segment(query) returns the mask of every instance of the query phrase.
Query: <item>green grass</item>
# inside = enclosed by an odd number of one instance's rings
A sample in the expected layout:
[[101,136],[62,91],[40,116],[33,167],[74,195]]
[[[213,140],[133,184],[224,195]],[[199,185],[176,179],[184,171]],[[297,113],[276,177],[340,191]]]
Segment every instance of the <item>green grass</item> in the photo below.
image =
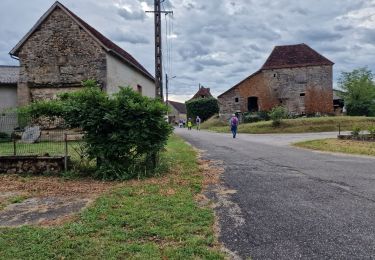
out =
[[[277,127],[273,127],[271,121],[266,121],[254,123],[240,124],[238,130],[239,133],[259,134],[274,133],[294,133],[317,132],[322,132],[339,131],[339,123],[341,126],[341,131],[351,131],[356,126],[360,127],[363,130],[368,130],[370,126],[375,126],[375,118],[363,117],[337,116],[339,117],[329,117],[309,118],[287,119],[282,121],[281,126]],[[206,129],[217,132],[224,132],[222,133],[230,132],[229,126],[219,126],[220,122],[216,119],[211,119],[208,124],[202,123],[202,129]]]
[[352,154],[375,156],[375,142],[354,141],[350,140],[326,139],[320,139],[322,140],[317,140],[301,142],[294,144],[295,146],[308,149],[324,151],[343,153]]
[[[65,153],[65,142],[43,142],[30,144],[26,143],[17,142],[16,147],[16,155],[37,155],[42,156],[47,154],[50,156],[63,156]],[[5,142],[0,144],[0,156],[9,155],[14,155],[14,146],[13,142]],[[76,141],[68,142],[68,150],[72,160],[79,160],[79,155],[74,149],[79,147],[80,142]]]
[[122,186],[102,196],[91,206],[81,213],[78,220],[58,227],[45,228],[30,226],[15,228],[0,228],[0,259],[223,259],[224,255],[218,249],[213,230],[214,216],[212,209],[199,207],[193,197],[201,191],[203,178],[199,170],[196,158],[196,152],[179,138],[173,136],[169,141],[166,152],[162,154],[162,160],[172,166],[170,173],[160,177],[146,180],[125,182]]

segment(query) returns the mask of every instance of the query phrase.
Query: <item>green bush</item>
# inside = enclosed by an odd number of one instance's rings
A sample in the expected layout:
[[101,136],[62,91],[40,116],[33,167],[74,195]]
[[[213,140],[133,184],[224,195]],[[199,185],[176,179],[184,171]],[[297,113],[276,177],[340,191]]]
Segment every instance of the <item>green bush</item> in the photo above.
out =
[[359,137],[361,130],[361,128],[357,126],[355,126],[352,131],[351,133],[353,137]]
[[372,138],[375,138],[375,126],[371,126],[371,128],[370,126],[368,130]]
[[243,119],[244,123],[253,123],[261,121],[266,121],[270,119],[269,114],[268,112],[264,111],[261,111],[257,112],[245,112],[243,115]]
[[34,117],[47,116],[51,117],[56,116],[63,118],[69,127],[82,129],[84,133],[85,147],[88,157],[97,160],[97,167],[96,176],[105,179],[128,179],[140,176],[153,174],[156,167],[158,153],[165,145],[172,129],[164,119],[168,108],[158,100],[142,96],[129,88],[121,88],[120,92],[111,97],[100,89],[94,81],[86,81],[82,90],[75,92],[61,94],[57,100],[34,103],[22,110]]
[[7,142],[11,140],[10,135],[4,132],[0,132],[0,142]]
[[282,119],[288,118],[287,117],[288,115],[286,110],[285,108],[281,106],[277,106],[272,109],[269,114],[270,118],[272,121],[272,125],[275,127],[277,127],[281,125]]
[[219,108],[217,99],[213,98],[201,98],[199,99],[194,99],[186,102],[186,105],[188,118],[195,118],[199,116],[203,122],[219,112]]

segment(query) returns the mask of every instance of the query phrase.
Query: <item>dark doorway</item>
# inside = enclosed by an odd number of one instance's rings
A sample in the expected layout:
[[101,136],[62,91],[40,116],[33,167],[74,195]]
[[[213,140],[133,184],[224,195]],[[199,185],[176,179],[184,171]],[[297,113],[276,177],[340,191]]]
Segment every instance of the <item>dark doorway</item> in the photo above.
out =
[[248,97],[248,111],[251,112],[258,112],[259,109],[258,104],[258,97]]

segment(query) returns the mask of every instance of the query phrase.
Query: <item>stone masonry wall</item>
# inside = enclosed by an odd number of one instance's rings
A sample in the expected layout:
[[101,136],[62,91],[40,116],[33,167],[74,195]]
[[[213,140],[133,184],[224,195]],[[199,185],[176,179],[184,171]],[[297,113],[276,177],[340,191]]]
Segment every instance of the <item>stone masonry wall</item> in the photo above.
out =
[[[235,88],[225,94],[219,98],[220,114],[228,116],[229,115],[236,112],[248,112],[248,97],[258,97],[258,106],[260,111],[268,111],[274,106],[278,104],[277,98],[268,86],[264,82],[264,77],[263,72],[261,72],[247,79],[241,83]],[[238,98],[238,102],[235,102],[236,98]]]
[[312,66],[308,67],[294,68],[263,71],[266,85],[277,97],[281,105],[285,106],[290,113],[297,114],[313,114],[318,112],[324,114],[328,114],[333,113],[333,94],[332,71],[332,66]]
[[[326,114],[333,114],[333,94],[332,71],[332,66],[312,66],[308,67],[268,70],[264,70],[240,83],[237,87],[219,97],[220,113],[226,117],[230,114],[237,112],[248,112],[248,97],[258,97],[259,111],[269,111],[274,107],[280,105],[286,107],[289,113],[296,114],[313,114],[317,113]],[[239,102],[234,102],[237,97]]]
[[81,82],[88,79],[95,79],[103,86],[105,86],[106,80],[106,54],[104,49],[85,31],[69,16],[58,7],[50,15],[40,26],[38,30],[33,33],[20,49],[18,56],[20,60],[20,75],[18,87],[18,101],[19,105],[24,105],[35,99],[49,98],[55,94],[54,88],[58,88],[57,92],[71,91],[81,86]]
[[32,174],[41,174],[45,173],[54,174],[58,174],[64,171],[64,157],[48,157],[26,156],[0,156],[0,174],[4,173],[9,174],[23,174],[27,173]]

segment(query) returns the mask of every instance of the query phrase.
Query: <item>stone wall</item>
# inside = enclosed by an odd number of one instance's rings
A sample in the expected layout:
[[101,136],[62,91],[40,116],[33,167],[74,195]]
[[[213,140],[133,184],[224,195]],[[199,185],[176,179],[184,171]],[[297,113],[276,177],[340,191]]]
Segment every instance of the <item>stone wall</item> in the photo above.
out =
[[278,104],[278,101],[274,91],[271,90],[265,82],[263,72],[260,72],[245,80],[233,89],[226,93],[222,96],[217,99],[219,99],[220,113],[221,117],[228,117],[230,114],[238,112],[248,112],[248,97],[258,97],[258,105],[259,111],[268,111],[274,106]]
[[103,86],[105,86],[106,80],[106,54],[98,42],[75,22],[72,18],[59,8],[56,8],[51,14],[29,38],[20,49],[18,54],[20,61],[20,75],[18,87],[18,104],[23,105],[27,104],[34,99],[45,97],[41,92],[46,92],[45,96],[50,97],[54,95],[52,88],[59,88],[58,92],[71,91],[81,86],[81,82],[88,79],[95,79]]
[[64,171],[64,157],[48,157],[26,156],[0,156],[0,174],[4,173],[9,174],[42,174],[46,173],[53,174],[58,174]]
[[297,114],[313,114],[318,112],[324,114],[329,114],[333,113],[333,93],[332,70],[332,66],[309,66],[311,67],[292,68],[269,70],[263,71],[266,85],[276,96],[281,105],[285,106],[290,113]]
[[259,111],[269,111],[274,107],[280,105],[286,107],[289,113],[301,115],[302,114],[312,114],[316,113],[329,114],[333,114],[333,99],[332,66],[312,66],[308,67],[268,70],[264,70],[241,82],[238,86],[219,97],[220,114],[226,117],[230,114],[237,112],[248,112],[248,97],[257,97]]

